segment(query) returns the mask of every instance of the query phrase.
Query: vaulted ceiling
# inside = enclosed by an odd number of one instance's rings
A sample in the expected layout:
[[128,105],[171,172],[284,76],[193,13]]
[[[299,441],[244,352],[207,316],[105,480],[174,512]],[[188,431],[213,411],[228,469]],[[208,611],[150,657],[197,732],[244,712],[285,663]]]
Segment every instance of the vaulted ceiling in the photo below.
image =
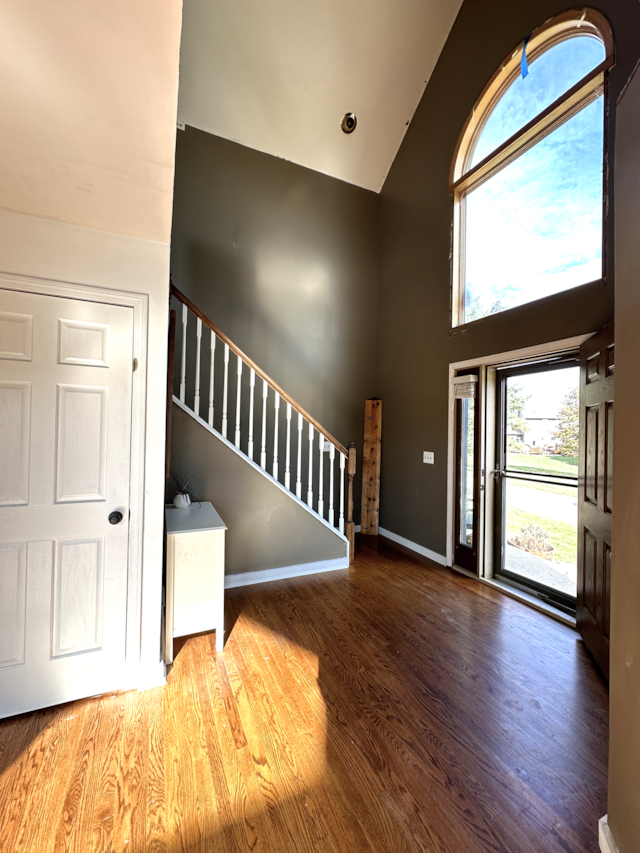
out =
[[[380,191],[463,0],[272,0],[185,0],[181,56],[178,121],[377,192]],[[349,111],[357,115],[357,128],[347,136],[341,129],[342,116]]]

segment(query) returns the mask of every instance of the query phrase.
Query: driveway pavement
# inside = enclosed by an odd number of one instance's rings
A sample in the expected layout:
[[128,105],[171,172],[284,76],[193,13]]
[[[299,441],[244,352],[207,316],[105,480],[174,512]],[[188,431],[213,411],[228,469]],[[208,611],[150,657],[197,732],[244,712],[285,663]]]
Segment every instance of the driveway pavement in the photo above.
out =
[[556,520],[577,526],[577,486],[574,495],[568,496],[551,493],[520,484],[519,481],[509,480],[507,488],[507,500],[509,504],[515,507],[538,515],[550,517]]

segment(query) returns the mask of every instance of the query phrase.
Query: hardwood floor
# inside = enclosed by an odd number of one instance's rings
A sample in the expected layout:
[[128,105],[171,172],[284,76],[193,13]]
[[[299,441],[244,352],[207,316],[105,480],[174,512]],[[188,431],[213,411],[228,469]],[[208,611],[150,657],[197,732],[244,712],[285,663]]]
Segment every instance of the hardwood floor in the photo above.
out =
[[0,722],[0,852],[7,853],[62,851],[149,853],[264,851],[270,853],[432,853],[542,853],[596,853],[598,820],[606,811],[608,694],[576,632],[487,587],[437,567],[427,568],[392,550],[360,546],[353,569],[227,592],[229,640],[224,654],[215,654],[212,635],[189,639],[179,653],[165,689],[106,695]]

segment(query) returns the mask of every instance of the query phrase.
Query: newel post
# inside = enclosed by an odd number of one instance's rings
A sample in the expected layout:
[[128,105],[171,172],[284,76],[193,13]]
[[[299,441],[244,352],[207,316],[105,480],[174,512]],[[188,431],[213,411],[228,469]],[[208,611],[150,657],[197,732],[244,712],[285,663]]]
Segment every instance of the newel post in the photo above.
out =
[[347,496],[347,507],[346,536],[349,542],[349,564],[353,565],[355,554],[355,531],[353,517],[353,483],[356,470],[356,451],[354,442],[350,442],[348,446],[348,456],[347,473],[348,477]]

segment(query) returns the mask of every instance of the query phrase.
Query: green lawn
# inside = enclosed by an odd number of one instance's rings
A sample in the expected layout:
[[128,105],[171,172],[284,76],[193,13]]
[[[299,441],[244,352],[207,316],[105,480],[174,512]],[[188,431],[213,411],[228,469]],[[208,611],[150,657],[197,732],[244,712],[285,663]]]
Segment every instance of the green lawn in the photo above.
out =
[[531,523],[537,524],[549,533],[551,542],[555,549],[554,560],[558,562],[573,564],[577,563],[577,535],[575,526],[564,522],[557,521],[548,517],[544,517],[510,506],[507,509],[506,527],[508,540],[520,532],[521,528]]
[[553,456],[548,456],[529,454],[522,454],[510,452],[507,455],[507,467],[510,469],[530,473],[535,473],[550,474],[573,477],[577,477],[578,471],[578,459],[575,457]]

